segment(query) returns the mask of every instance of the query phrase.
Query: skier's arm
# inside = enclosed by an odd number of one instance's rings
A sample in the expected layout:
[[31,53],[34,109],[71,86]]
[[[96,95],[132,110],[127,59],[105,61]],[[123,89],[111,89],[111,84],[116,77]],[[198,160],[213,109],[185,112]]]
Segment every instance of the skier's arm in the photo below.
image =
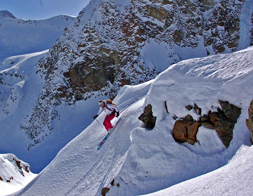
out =
[[98,112],[98,113],[92,118],[95,119],[102,113],[103,109],[102,110],[101,106]]
[[102,113],[103,109],[104,108],[100,107],[98,113],[97,114],[98,116]]

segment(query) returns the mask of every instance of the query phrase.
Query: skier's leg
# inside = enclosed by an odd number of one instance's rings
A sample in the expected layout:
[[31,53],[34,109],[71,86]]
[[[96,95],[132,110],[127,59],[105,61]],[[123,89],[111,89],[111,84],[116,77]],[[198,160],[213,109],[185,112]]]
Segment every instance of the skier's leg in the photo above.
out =
[[107,115],[104,120],[103,124],[106,130],[109,131],[107,117],[109,115]]
[[115,113],[112,114],[108,115],[107,115],[104,120],[103,124],[105,127],[108,132],[109,130],[109,129],[113,128],[113,127],[110,121],[115,117]]

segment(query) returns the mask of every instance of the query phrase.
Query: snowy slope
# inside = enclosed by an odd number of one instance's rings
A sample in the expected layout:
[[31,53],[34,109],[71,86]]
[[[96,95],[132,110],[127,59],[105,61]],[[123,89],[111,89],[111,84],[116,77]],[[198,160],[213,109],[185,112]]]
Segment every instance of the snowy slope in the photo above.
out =
[[13,153],[22,159],[28,156],[26,151],[26,147],[29,143],[28,139],[25,136],[20,130],[20,125],[24,118],[30,111],[35,103],[44,83],[44,81],[39,74],[36,74],[36,68],[35,66],[38,60],[48,52],[48,50],[45,51],[10,57],[4,60],[0,65],[0,124],[1,128],[0,135],[0,153]]
[[29,168],[29,164],[26,163],[18,159],[15,155],[11,154],[3,154],[5,155],[0,155],[0,195],[3,196],[15,192],[19,190],[30,182],[36,175],[30,172]]
[[[41,74],[47,79],[39,85],[39,77],[35,69],[30,76],[38,80],[30,89],[36,92],[22,92],[23,80],[10,73],[3,76],[5,81],[11,80],[11,86],[3,85],[0,107],[3,111],[0,124],[6,128],[0,134],[2,138],[0,144],[2,152],[12,152],[31,165],[31,171],[37,173],[46,167],[59,151],[64,146],[92,122],[92,117],[97,111],[97,101],[102,98],[97,96],[102,94],[112,96],[111,91],[116,94],[123,84],[137,83],[151,79],[158,73],[154,70],[163,71],[174,62],[193,57],[207,56],[202,37],[194,36],[188,41],[188,36],[184,36],[183,45],[174,43],[170,38],[174,37],[172,32],[185,26],[185,22],[189,25],[192,34],[197,29],[186,21],[193,17],[192,23],[202,17],[201,13],[205,14],[203,20],[209,25],[207,21],[214,13],[214,20],[210,21],[210,26],[214,25],[216,30],[216,15],[213,9],[199,12],[183,14],[185,5],[177,1],[156,2],[147,0],[143,1],[137,0],[133,1],[113,0],[115,1],[92,0],[88,6],[81,12],[76,21],[63,34],[58,40],[47,56],[37,64]],[[249,46],[248,31],[252,26],[247,17],[253,12],[248,7],[243,6],[244,14],[245,29],[240,32],[247,40],[242,47]],[[50,21],[50,19],[43,21],[26,21],[19,24],[32,29],[40,35],[47,32],[38,30],[38,23]],[[237,18],[241,12],[240,5],[245,5],[239,0],[234,5],[231,1],[228,8],[234,10],[231,15]],[[161,15],[168,13],[168,18],[173,7],[178,8],[171,19],[174,22],[167,26],[167,19]],[[9,140],[15,141],[21,137],[23,143],[18,143],[13,146],[8,143],[10,133],[15,136]],[[106,61],[106,70],[102,71],[103,80],[96,84],[100,77],[97,72],[101,72],[101,67]],[[192,8],[198,7],[198,3],[192,0],[186,3]],[[19,104],[28,106],[19,116]],[[110,68],[124,72],[115,75],[107,74],[113,72]],[[91,89],[100,89],[105,83],[109,85],[97,93]],[[192,48],[187,43],[195,40],[198,44]],[[13,62],[9,60],[6,65],[13,67],[19,61]],[[157,34],[157,28],[162,25],[165,31]],[[226,9],[215,1],[217,10]],[[12,113],[19,117],[9,118]],[[211,44],[209,52],[214,55]],[[184,22],[177,27],[177,21]],[[33,38],[32,46],[38,40]],[[91,72],[91,79],[85,76]],[[252,2],[247,1],[247,5],[252,6]],[[5,21],[14,21],[13,17]],[[211,30],[204,30],[208,33],[212,34]],[[217,29],[223,32],[221,26]],[[18,70],[22,72],[23,66]],[[85,89],[91,84],[91,88]],[[14,31],[18,30],[15,25]],[[71,81],[76,81],[72,85]],[[231,51],[229,48],[226,52]]]
[[252,195],[252,187],[250,186],[252,183],[252,174],[253,176],[252,164],[253,156],[252,158],[253,147],[242,146],[238,151],[234,157],[230,160],[228,164],[221,168],[202,176],[183,182],[177,185],[173,186],[169,188],[155,193],[149,194],[146,196],[162,196],[166,195],[175,196],[187,195],[196,196],[200,196],[204,195],[209,196],[223,195],[227,196]]
[[65,16],[58,16],[44,20],[28,20],[18,19],[14,17],[9,17],[10,13],[7,15],[2,10],[0,17],[0,50],[1,52],[0,57],[0,61],[7,57],[29,53],[37,52],[45,50],[51,48],[58,38],[63,32],[65,28],[69,26],[75,19],[75,17]]
[[[91,99],[100,93],[108,97],[114,97],[122,86],[126,84],[139,84],[154,78],[157,74],[166,69],[173,63],[195,57],[202,57],[210,54],[227,53],[237,50],[238,42],[242,43],[241,48],[247,47],[251,44],[250,31],[252,24],[249,20],[252,13],[252,1],[247,1],[247,6],[244,5],[244,1],[225,0],[217,1],[166,1],[136,0],[132,1],[114,0],[109,1],[101,0],[92,0],[87,7],[82,10],[74,23],[67,28],[57,41],[46,57],[38,63],[39,70],[46,76],[46,83],[33,109],[22,124],[31,142],[27,148],[36,151],[35,147],[44,142],[50,137],[51,141],[67,139],[55,135],[60,135],[61,131],[66,132],[70,123],[76,125],[73,132],[78,133],[82,130],[77,128],[76,124],[87,125],[91,122],[90,116],[88,122],[83,123],[70,121],[61,123],[61,115],[67,118],[62,105],[59,112],[57,105],[70,104],[75,109],[82,105],[85,109],[85,104],[82,100]],[[38,172],[47,165],[32,164]],[[50,162],[52,157],[44,156]],[[69,114],[72,120],[74,111]],[[95,108],[87,111],[95,112]],[[244,27],[240,30],[240,24]],[[74,119],[82,119],[78,116]],[[88,112],[83,110],[83,114]]]
[[[253,95],[250,90],[253,82],[252,70],[253,66],[253,46],[248,49],[233,53],[183,61],[169,68],[151,81],[137,86],[124,86],[114,101],[121,110],[126,109],[121,113],[122,120],[100,151],[96,151],[97,144],[102,140],[106,132],[96,120],[93,123],[60,151],[56,157],[19,195],[29,196],[44,195],[56,196],[69,195],[100,195],[101,188],[107,186],[112,188],[107,195],[117,196],[116,195],[127,196],[151,193],[212,171],[225,165],[235,154],[242,144],[250,145],[250,135],[244,121],[248,116],[247,111]],[[229,147],[225,148],[215,131],[201,127],[197,135],[201,145],[180,144],[174,141],[172,134],[172,130],[175,120],[172,119],[173,114],[182,117],[189,113],[195,118],[198,118],[194,113],[186,110],[184,106],[190,104],[197,103],[205,114],[212,107],[217,109],[219,99],[227,101],[242,108],[242,112],[234,129],[234,135]],[[158,118],[154,130],[149,131],[142,127],[138,117],[142,112],[144,107],[151,102],[154,114]],[[241,160],[241,156],[236,156],[226,168],[233,169],[233,160]],[[167,101],[170,114],[166,114],[163,101]],[[114,179],[119,186],[111,186],[110,182]],[[105,115],[100,115],[98,120],[101,124]],[[248,152],[248,150],[240,150],[239,154]],[[241,191],[235,189],[234,196]],[[232,180],[236,173],[231,173]]]
[[45,81],[37,71],[36,62],[48,53],[48,50],[45,51],[23,55],[14,56],[5,59],[0,65],[0,124],[1,128],[0,133],[0,153],[13,153],[20,158],[31,165],[32,172],[37,173],[44,169],[53,159],[59,151],[62,148],[92,122],[92,117],[97,111],[97,103],[100,98],[96,98],[85,101],[78,102],[75,106],[63,105],[57,107],[58,113],[54,116],[49,116],[57,119],[52,126],[57,127],[57,131],[52,132],[52,133],[45,142],[32,150],[28,151],[27,147],[28,147],[31,141],[27,138],[25,130],[21,130],[22,123],[33,108],[43,88]]

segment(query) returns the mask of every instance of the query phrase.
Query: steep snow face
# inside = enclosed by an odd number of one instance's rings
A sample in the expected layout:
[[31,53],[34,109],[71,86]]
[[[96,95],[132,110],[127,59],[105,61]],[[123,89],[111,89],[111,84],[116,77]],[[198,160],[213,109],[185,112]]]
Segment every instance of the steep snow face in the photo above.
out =
[[59,36],[63,33],[64,29],[72,23],[75,19],[74,17],[66,16],[59,16],[55,17],[45,20],[26,20],[18,19],[14,17],[10,17],[12,14],[6,11],[0,13],[0,49],[1,53],[0,57],[0,61],[7,57],[11,56],[24,54],[28,53],[37,52],[51,48],[56,41]]
[[[242,144],[250,145],[250,134],[245,124],[245,120],[248,116],[247,112],[249,104],[253,97],[250,90],[253,82],[252,67],[253,47],[234,53],[184,61],[175,65],[158,75],[154,80],[135,86],[124,86],[114,100],[121,111],[121,120],[113,133],[106,142],[99,152],[95,149],[107,132],[101,126],[104,117],[104,113],[78,136],[62,149],[52,163],[39,174],[37,179],[19,193],[24,196],[49,195],[100,195],[101,189],[106,186],[111,188],[107,195],[114,195],[131,196],[145,194],[160,190],[178,183],[212,171],[227,164]],[[197,136],[199,142],[194,145],[177,143],[173,138],[172,131],[175,120],[173,118],[174,114],[180,117],[190,114],[197,120],[199,116],[193,112],[185,109],[185,105],[196,103],[203,109],[203,115],[210,110],[217,110],[219,106],[218,99],[230,102],[242,108],[242,112],[234,129],[233,139],[228,148],[224,146],[216,132],[212,130],[200,127]],[[143,127],[138,118],[147,104],[152,104],[154,116],[157,117],[156,124],[153,130],[148,130]],[[223,65],[227,69],[220,69],[219,63],[221,60]],[[169,113],[167,113],[164,104],[166,100]],[[238,59],[243,59],[242,64],[238,65]],[[233,167],[228,166],[227,174]],[[194,70],[202,70],[197,75]],[[109,183],[114,179],[115,186]],[[234,69],[242,74],[235,74]],[[241,173],[237,170],[236,174]]]
[[227,165],[215,171],[188,181],[176,185],[169,188],[155,193],[149,194],[146,196],[161,196],[168,195],[172,196],[189,195],[199,196],[206,195],[251,195],[252,191],[250,185],[252,181],[251,177],[253,173],[252,167],[253,161],[252,157],[253,147],[242,146],[238,151],[234,157],[229,162]]
[[27,147],[30,142],[24,134],[24,132],[20,131],[20,126],[26,115],[28,115],[39,96],[44,85],[44,81],[39,74],[36,74],[36,68],[35,66],[39,59],[43,57],[48,51],[47,49],[46,51],[17,56],[10,57],[4,60],[0,65],[0,124],[1,128],[0,133],[0,149],[1,153],[8,153],[10,152],[21,158],[23,160],[30,163],[29,160],[35,160],[31,157],[28,161],[26,157],[30,157],[27,153]]
[[8,195],[15,192],[19,190],[30,182],[36,175],[30,172],[29,164],[26,163],[18,159],[15,155],[11,154],[0,154],[0,187],[1,191],[0,194],[1,196]]
[[245,2],[243,8],[242,13],[240,17],[240,40],[238,48],[240,50],[247,47],[247,43],[250,43],[251,46],[253,43],[253,22],[252,24],[253,16],[253,5],[252,1],[248,0],[245,0]]
[[0,11],[0,17],[6,17],[15,19],[16,18],[13,14],[6,10],[2,10],[4,11]]
[[[41,73],[45,74],[46,83],[40,96],[33,110],[22,125],[29,135],[27,136],[31,140],[30,149],[45,140],[52,130],[59,131],[59,128],[55,127],[53,119],[57,119],[57,105],[66,104],[75,105],[76,101],[86,100],[97,95],[114,98],[122,85],[137,84],[148,81],[173,64],[183,60],[195,57],[202,57],[212,54],[231,52],[237,50],[240,40],[248,36],[253,23],[248,23],[248,18],[251,17],[251,12],[245,12],[242,18],[242,10],[245,10],[244,1],[198,1],[192,0],[183,2],[175,1],[164,1],[142,0],[125,1],[117,0],[108,1],[100,0],[92,0],[86,8],[81,11],[75,23],[68,27],[57,41],[46,57],[38,63]],[[240,31],[240,26],[246,19],[245,28]],[[248,38],[243,46],[247,47],[251,44]],[[246,3],[252,6],[252,1]]]

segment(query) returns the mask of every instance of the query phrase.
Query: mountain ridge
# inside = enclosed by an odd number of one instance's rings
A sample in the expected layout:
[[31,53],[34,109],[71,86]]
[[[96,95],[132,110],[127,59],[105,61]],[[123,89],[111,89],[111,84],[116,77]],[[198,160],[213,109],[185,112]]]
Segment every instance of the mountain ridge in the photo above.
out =
[[7,10],[4,10],[0,11],[0,17],[7,17],[15,19],[16,17],[11,13]]
[[[5,17],[0,17],[0,48],[1,50],[0,61],[3,61],[5,58],[16,55],[29,54],[27,53],[39,52],[51,48],[56,41],[59,36],[63,33],[64,29],[72,23],[76,18],[64,15],[58,16],[43,20],[25,20],[14,17],[9,17],[11,13]],[[1,13],[9,12],[5,11]]]

